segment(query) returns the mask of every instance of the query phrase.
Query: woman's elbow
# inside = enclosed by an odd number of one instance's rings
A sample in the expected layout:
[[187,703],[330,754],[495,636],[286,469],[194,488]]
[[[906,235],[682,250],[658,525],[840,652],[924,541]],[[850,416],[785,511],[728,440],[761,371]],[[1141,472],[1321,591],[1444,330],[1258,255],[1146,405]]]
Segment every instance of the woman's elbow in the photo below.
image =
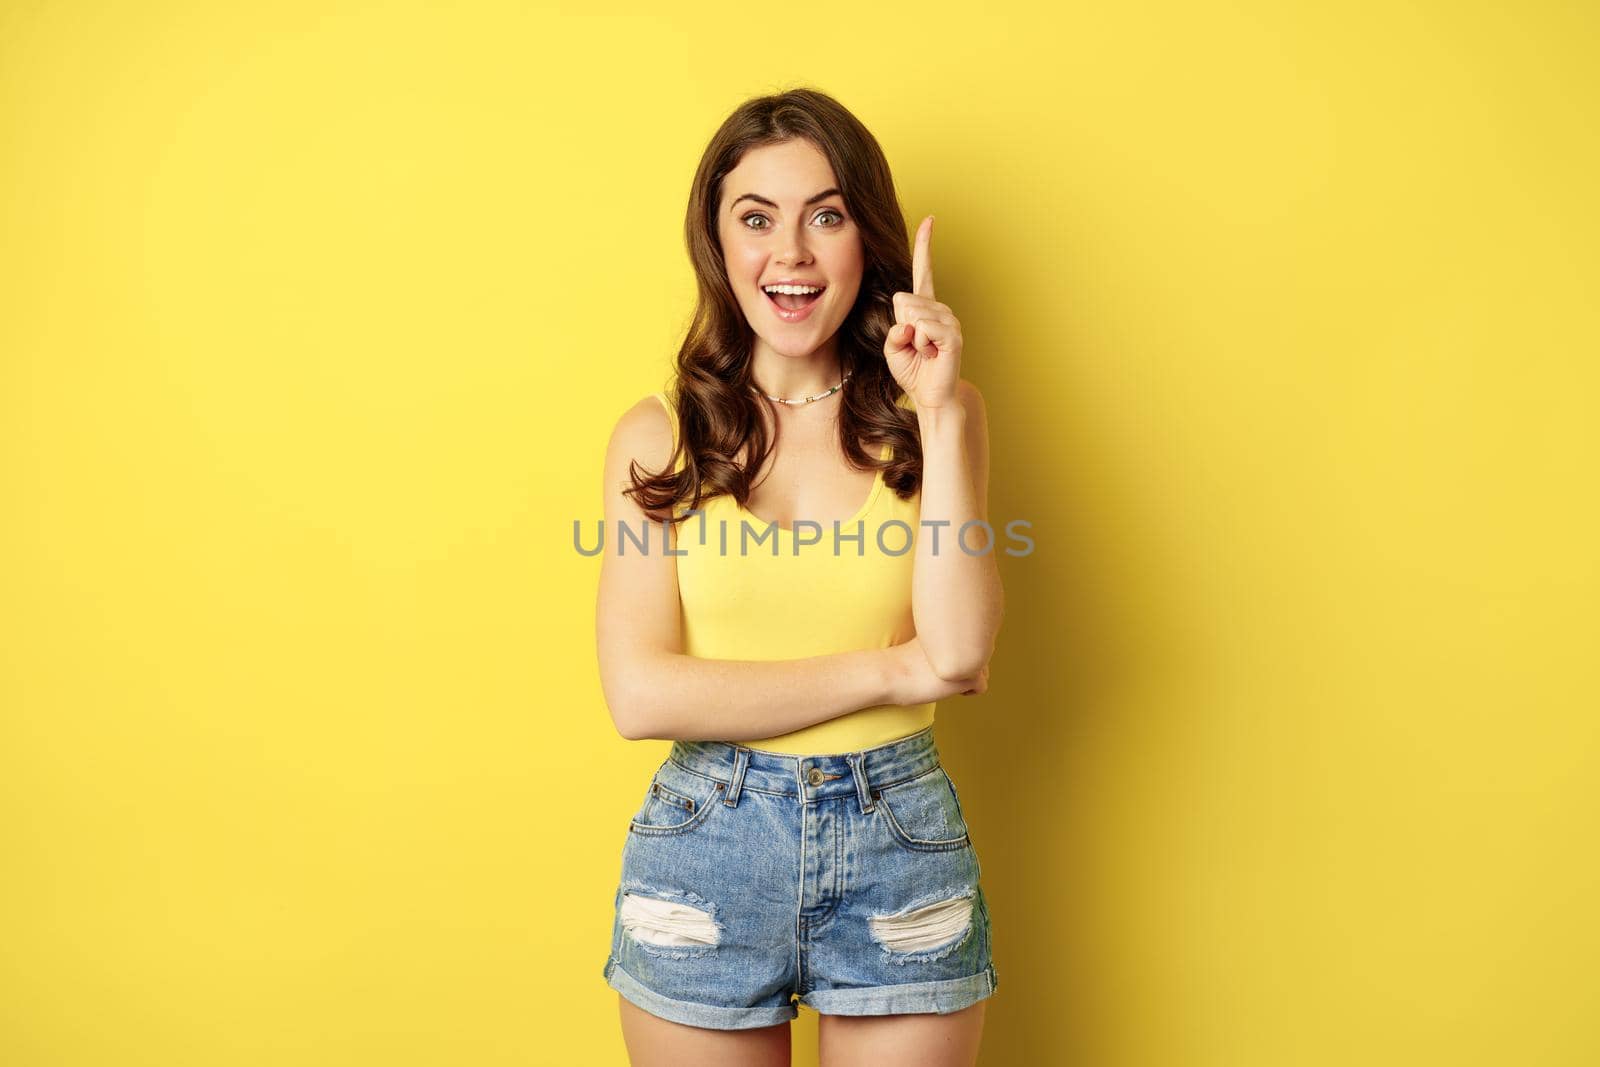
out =
[[924,651],[935,674],[945,681],[963,681],[977,676],[989,663],[997,646],[1004,610],[1003,596],[992,600],[985,622],[970,619],[956,632],[938,635],[946,639],[940,640],[934,635],[925,635],[921,638]]
[[990,661],[992,649],[975,648],[954,650],[944,653],[930,654],[929,659],[931,668],[942,680],[952,682],[965,680],[976,676]]
[[629,741],[655,739],[661,736],[660,725],[639,705],[625,705],[620,707],[614,705],[610,707],[612,721],[620,736]]
[[606,705],[613,725],[620,737],[627,740],[639,740],[640,725],[636,716],[634,707],[629,703],[608,694],[606,698]]
[[648,739],[654,735],[654,725],[649,719],[647,712],[649,704],[636,696],[636,688],[627,684],[622,679],[614,679],[609,682],[602,680],[602,688],[606,705],[614,726],[621,737],[627,740],[637,740]]
[[625,740],[634,741],[648,739],[653,736],[653,731],[637,719],[620,716],[613,711],[613,721],[620,736]]

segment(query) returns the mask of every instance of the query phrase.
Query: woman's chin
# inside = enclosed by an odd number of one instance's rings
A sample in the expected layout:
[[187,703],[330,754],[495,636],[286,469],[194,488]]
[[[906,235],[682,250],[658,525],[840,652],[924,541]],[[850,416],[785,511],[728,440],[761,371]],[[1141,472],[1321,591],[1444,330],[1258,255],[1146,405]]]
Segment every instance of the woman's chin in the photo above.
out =
[[805,335],[797,337],[787,333],[777,335],[761,334],[762,338],[768,348],[778,355],[789,358],[803,358],[813,355],[821,346],[826,339],[810,331],[795,331]]

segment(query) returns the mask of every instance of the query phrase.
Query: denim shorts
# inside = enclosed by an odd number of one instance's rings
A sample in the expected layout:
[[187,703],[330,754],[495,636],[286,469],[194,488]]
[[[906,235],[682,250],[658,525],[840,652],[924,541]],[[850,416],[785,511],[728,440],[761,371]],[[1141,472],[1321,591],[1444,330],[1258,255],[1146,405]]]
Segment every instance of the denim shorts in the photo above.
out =
[[991,995],[997,987],[978,861],[954,785],[943,769],[930,726],[896,742],[851,753],[797,756],[721,742],[674,741],[630,824],[623,852],[609,957],[603,970],[608,986],[657,1017],[695,1026],[727,1030],[766,1026],[796,1018],[796,1001],[829,1015],[954,1012]]

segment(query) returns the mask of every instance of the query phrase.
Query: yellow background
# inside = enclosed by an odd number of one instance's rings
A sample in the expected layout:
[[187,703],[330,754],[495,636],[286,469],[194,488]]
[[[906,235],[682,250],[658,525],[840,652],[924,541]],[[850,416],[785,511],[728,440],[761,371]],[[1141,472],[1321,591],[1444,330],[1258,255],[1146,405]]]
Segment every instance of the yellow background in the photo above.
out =
[[[988,696],[943,704],[937,731],[983,858],[1001,986],[989,1009],[983,1063],[1164,1067],[1575,1065],[1600,1061],[1597,1027],[1597,515],[1595,9],[1566,3],[812,4],[794,7],[372,3],[179,4],[150,1],[0,6],[0,791],[0,1059],[10,1066],[623,1063],[615,997],[601,979],[625,826],[667,744],[619,739],[599,693],[591,627],[598,561],[572,551],[572,521],[599,518],[602,449],[619,412],[665,381],[694,293],[680,234],[689,177],[714,127],[745,96],[803,84],[835,94],[878,135],[911,221],[935,212],[938,294],[963,320],[966,368],[992,412],[993,516],[1034,522],[1034,555],[1001,561],[1009,608]],[[814,1051],[816,1016],[797,1026],[798,1063]]]

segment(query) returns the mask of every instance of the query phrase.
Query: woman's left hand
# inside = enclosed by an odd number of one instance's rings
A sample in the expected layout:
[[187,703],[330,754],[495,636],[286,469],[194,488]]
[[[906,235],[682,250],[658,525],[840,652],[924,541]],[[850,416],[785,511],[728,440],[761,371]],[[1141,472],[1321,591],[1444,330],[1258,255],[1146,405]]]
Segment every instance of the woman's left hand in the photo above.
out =
[[884,353],[891,373],[920,410],[956,404],[956,388],[960,378],[960,359],[963,342],[960,323],[948,306],[935,300],[930,248],[933,218],[930,214],[919,226],[913,250],[913,291],[892,294],[896,323],[886,334]]

